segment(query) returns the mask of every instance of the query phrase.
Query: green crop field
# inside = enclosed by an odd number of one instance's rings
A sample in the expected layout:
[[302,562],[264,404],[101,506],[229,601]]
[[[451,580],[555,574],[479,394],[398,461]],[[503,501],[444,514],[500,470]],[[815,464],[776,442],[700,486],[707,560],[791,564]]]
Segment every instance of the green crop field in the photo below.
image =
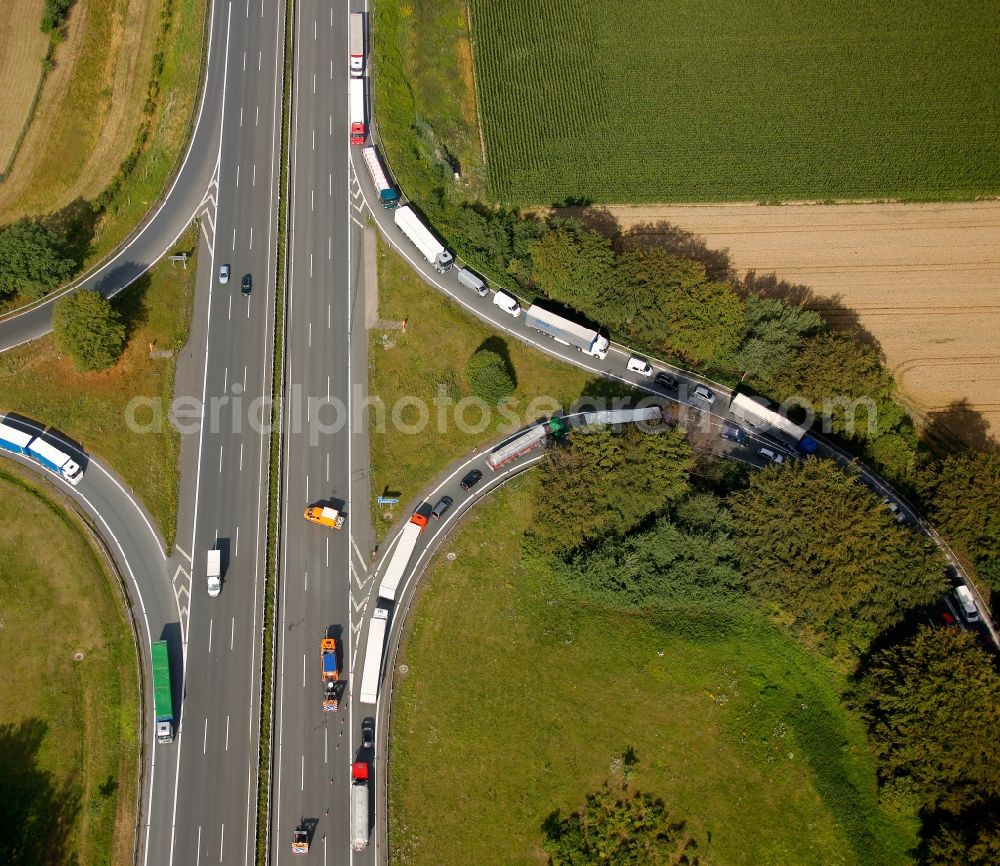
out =
[[604,203],[730,200],[961,199],[1000,193],[1000,125],[995,108],[1000,86],[1000,17],[992,0],[933,3],[899,0],[768,3],[761,0],[674,0],[539,0],[471,0],[473,57],[491,195],[504,203],[550,203],[572,198]]

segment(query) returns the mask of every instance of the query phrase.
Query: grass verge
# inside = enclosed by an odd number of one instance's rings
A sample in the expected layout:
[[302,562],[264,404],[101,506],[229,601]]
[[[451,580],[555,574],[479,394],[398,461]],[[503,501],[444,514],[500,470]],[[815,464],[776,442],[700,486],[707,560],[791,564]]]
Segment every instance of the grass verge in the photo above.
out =
[[286,288],[288,162],[293,61],[294,11],[293,0],[285,0],[285,32],[277,239],[274,343],[275,351],[272,367],[272,423],[270,441],[268,483],[268,509],[265,574],[264,608],[262,618],[262,678],[258,766],[255,861],[258,866],[269,866],[269,837],[274,673],[274,649],[280,517],[282,418],[279,408],[284,372],[284,354],[283,331]]
[[104,560],[75,516],[41,487],[19,475],[5,460],[0,469],[0,593],[3,608],[0,651],[6,671],[0,686],[0,768],[4,787],[0,849],[6,862],[77,863],[81,866],[125,866],[132,862],[139,753],[139,712],[138,661],[122,598]]
[[[369,410],[372,494],[397,496],[403,507],[432,478],[454,460],[470,453],[473,449],[560,407],[569,407],[580,395],[618,396],[630,393],[622,386],[592,377],[587,371],[558,362],[513,339],[501,335],[426,284],[401,257],[386,248],[380,238],[378,249],[379,316],[384,320],[407,321],[406,330],[371,331],[369,335],[369,391],[380,402]],[[466,364],[473,353],[484,345],[505,357],[518,385],[513,397],[499,410],[472,406],[470,389],[465,377]],[[372,517],[377,539],[383,538],[391,522],[373,501]],[[421,404],[429,410],[424,419]]]
[[166,192],[170,181],[183,156],[192,131],[199,99],[206,43],[206,15],[210,5],[206,0],[172,0],[172,17],[159,45],[163,65],[154,89],[153,82],[146,89],[153,92],[157,107],[148,129],[148,139],[133,145],[134,163],[129,170],[120,169],[120,187],[107,203],[94,235],[85,253],[84,267],[91,266],[113,251],[136,227]]
[[[381,0],[374,5],[373,41],[375,113],[384,154],[401,187],[411,199],[427,204],[437,190],[454,191],[474,199],[485,198],[487,182],[477,111],[466,0],[438,0],[405,5]],[[461,179],[456,183],[454,172],[458,171]]]
[[542,823],[553,809],[572,810],[605,779],[621,771],[623,753],[631,746],[639,757],[631,776],[634,786],[664,798],[673,817],[686,820],[704,864],[893,864],[909,862],[906,852],[914,842],[914,828],[888,817],[878,806],[874,767],[862,724],[840,706],[843,679],[827,661],[813,655],[750,609],[734,606],[716,610],[677,608],[659,619],[583,604],[561,596],[546,568],[522,554],[522,532],[546,513],[537,502],[537,479],[532,474],[513,481],[473,513],[445,550],[456,555],[453,562],[437,556],[427,575],[399,661],[408,671],[397,673],[391,736],[390,837],[393,858],[409,864],[523,863],[541,860]]
[[[69,359],[60,355],[52,334],[0,355],[0,409],[19,413],[51,426],[80,443],[86,451],[112,466],[139,496],[160,527],[169,549],[175,536],[178,489],[179,434],[169,422],[169,409],[173,396],[176,354],[186,343],[190,324],[197,269],[198,226],[192,226],[179,241],[178,248],[192,253],[186,269],[164,258],[112,302],[125,318],[129,340],[120,362],[102,373],[77,373]],[[146,401],[132,413],[129,408],[133,400]],[[130,429],[129,416],[142,427]],[[150,350],[166,352],[163,357],[154,357]]]

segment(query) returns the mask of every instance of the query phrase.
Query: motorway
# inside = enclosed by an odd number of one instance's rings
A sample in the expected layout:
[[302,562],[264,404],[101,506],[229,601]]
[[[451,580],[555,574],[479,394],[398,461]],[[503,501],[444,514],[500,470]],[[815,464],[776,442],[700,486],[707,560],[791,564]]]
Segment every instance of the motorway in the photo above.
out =
[[[146,864],[251,863],[256,826],[256,760],[258,745],[262,587],[264,571],[268,431],[250,422],[251,401],[269,396],[273,353],[275,230],[284,10],[281,0],[214,0],[209,18],[204,86],[189,147],[165,197],[121,249],[65,292],[86,286],[113,297],[167,252],[196,215],[202,218],[192,339],[178,362],[178,382],[187,365],[187,395],[201,408],[191,432],[181,438],[181,497],[175,554],[169,561],[149,519],[121,483],[84,453],[85,476],[76,490],[61,482],[91,516],[124,576],[142,646],[146,686],[145,738],[147,743],[138,856]],[[174,743],[157,745],[153,738],[148,642],[163,638],[169,642],[176,731]],[[61,292],[0,322],[0,350],[6,350],[50,331],[52,303]],[[222,550],[224,587],[220,598],[209,599],[205,591],[204,553],[215,544]],[[234,279],[227,287],[216,283],[217,265],[232,264]],[[255,285],[249,299],[240,294],[240,278],[252,273]]]
[[[181,502],[177,546],[188,559],[179,567],[190,575],[190,617],[185,632],[185,675],[179,732],[173,745],[157,747],[161,755],[176,751],[177,783],[170,806],[170,821],[154,823],[148,842],[147,864],[252,863],[255,855],[264,564],[265,560],[269,451],[268,406],[271,385],[274,339],[276,224],[283,58],[284,6],[277,0],[248,0],[244,3],[219,2],[214,13],[223,36],[221,87],[213,95],[211,112],[222,131],[216,154],[217,197],[214,230],[200,251],[195,317],[198,323],[195,351],[201,413],[198,434],[185,437],[181,463]],[[217,599],[208,598],[205,583],[206,552],[215,546],[222,551],[222,593]],[[224,262],[233,268],[229,285],[221,285],[214,276]],[[244,274],[253,278],[250,295],[240,292]],[[152,816],[160,818],[162,806],[154,805]]]
[[[104,538],[125,577],[143,645],[164,636],[170,644],[178,735],[173,744],[157,746],[152,739],[152,708],[147,706],[147,762],[139,859],[150,864],[251,863],[254,853],[269,430],[252,422],[270,393],[274,335],[277,178],[284,21],[280,0],[215,0],[212,6],[205,88],[190,149],[164,201],[119,253],[77,283],[113,296],[167,251],[196,214],[204,215],[187,392],[201,405],[198,433],[183,437],[177,551],[169,561],[147,515],[119,481],[93,458],[78,489],[69,488]],[[392,620],[379,703],[376,755],[357,751],[360,723],[374,708],[359,702],[353,672],[364,669],[363,645],[378,591],[367,558],[371,549],[366,426],[361,404],[366,393],[367,337],[364,327],[362,239],[367,203],[377,201],[359,152],[347,143],[347,5],[301,0],[296,9],[285,338],[287,363],[282,376],[282,490],[270,846],[272,863],[288,862],[292,829],[305,820],[312,836],[311,860],[325,863],[384,862],[386,739],[393,656],[416,581],[433,553],[465,511],[509,476],[536,463],[541,454],[529,454],[494,476],[477,454],[423,494],[431,505],[444,493],[456,499],[451,511],[422,535]],[[756,437],[745,447],[717,439],[730,391],[709,382],[718,397],[711,411],[688,400],[697,377],[652,361],[677,376],[681,388],[667,392],[624,368],[629,351],[618,345],[601,361],[547,339],[457,283],[455,271],[441,276],[424,262],[384,209],[367,207],[383,235],[429,283],[499,331],[559,359],[691,407],[691,423],[732,456],[762,466]],[[372,797],[372,843],[361,853],[349,849],[349,764],[357,756],[375,765],[378,797]],[[335,714],[321,711],[318,640],[337,637],[343,700]],[[52,299],[0,322],[0,351],[49,331]],[[322,501],[347,513],[346,528],[332,531],[304,522],[302,508]],[[212,600],[205,593],[205,552],[216,545],[223,553],[223,594]],[[906,517],[933,535],[933,531],[876,476],[861,468],[867,483],[896,500]],[[456,482],[475,465],[484,479],[467,493]],[[223,263],[232,265],[232,282],[221,286],[215,276]],[[819,453],[849,463],[850,458],[822,441]],[[239,292],[244,273],[254,277],[249,298]]]
[[[279,619],[276,635],[275,723],[271,824],[271,863],[291,861],[292,831],[302,822],[310,829],[310,859],[325,864],[351,863],[349,840],[349,765],[353,758],[357,720],[349,696],[353,640],[352,615],[360,618],[351,596],[366,586],[366,566],[371,534],[368,524],[367,455],[364,417],[353,401],[366,392],[367,338],[364,323],[361,223],[356,222],[351,189],[348,107],[348,5],[305,0],[296,5],[290,177],[289,284],[287,301],[283,461]],[[341,699],[339,712],[323,712],[318,641],[327,636],[337,639]],[[317,502],[336,507],[348,515],[344,529],[332,530],[305,522],[302,509]]]

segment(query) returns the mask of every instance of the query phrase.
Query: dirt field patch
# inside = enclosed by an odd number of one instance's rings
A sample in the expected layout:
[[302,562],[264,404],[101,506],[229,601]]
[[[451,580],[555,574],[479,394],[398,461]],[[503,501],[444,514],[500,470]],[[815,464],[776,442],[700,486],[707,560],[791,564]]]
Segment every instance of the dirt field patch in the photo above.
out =
[[48,38],[39,27],[44,0],[6,0],[0,7],[0,178],[5,173],[12,158],[23,128],[28,121],[42,76],[42,61],[46,54]]
[[[152,62],[152,53],[161,3],[138,0],[79,0],[72,7],[66,25],[66,40],[55,49],[55,68],[45,81],[36,112],[18,155],[0,189],[0,222],[7,222],[22,215],[53,212],[79,198],[92,198],[106,186],[134,141],[140,119]],[[37,30],[41,11],[31,15],[32,26]],[[18,5],[26,5],[28,0],[18,0]]]
[[953,433],[980,447],[987,436],[1000,441],[1000,201],[945,204],[755,205],[609,207],[624,229],[649,224],[651,233],[664,233],[681,249],[706,249],[708,261],[729,265],[736,276],[753,271],[758,279],[772,275],[786,285],[780,287],[827,315],[832,325],[858,325],[878,341],[904,393],[919,411],[933,415]]

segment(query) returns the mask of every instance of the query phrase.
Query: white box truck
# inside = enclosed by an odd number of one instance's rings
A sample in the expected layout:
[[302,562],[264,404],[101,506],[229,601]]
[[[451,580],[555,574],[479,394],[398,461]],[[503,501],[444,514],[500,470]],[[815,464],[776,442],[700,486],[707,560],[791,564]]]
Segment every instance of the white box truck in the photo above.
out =
[[420,220],[409,205],[395,209],[394,220],[397,226],[407,238],[411,241],[428,263],[441,273],[445,273],[452,267],[453,261],[452,255]]
[[609,340],[594,329],[587,328],[555,314],[533,303],[527,310],[525,316],[525,324],[565,345],[572,346],[589,355],[601,359],[606,358],[609,348]]
[[361,702],[373,704],[377,701],[381,667],[381,663],[388,616],[388,609],[377,607],[370,622],[359,698]]
[[365,116],[364,81],[360,78],[352,78],[349,82],[350,141],[352,145],[363,145],[366,137]]
[[210,597],[218,597],[221,591],[221,551],[217,549],[207,551],[206,575],[207,577],[207,592]]
[[351,13],[349,27],[350,73],[351,77],[359,77],[363,74],[364,58],[364,21],[362,13]]
[[352,838],[351,845],[354,851],[361,851],[367,847],[369,836],[369,807],[368,784],[369,774],[367,762],[357,761],[352,764],[351,779],[351,832]]

